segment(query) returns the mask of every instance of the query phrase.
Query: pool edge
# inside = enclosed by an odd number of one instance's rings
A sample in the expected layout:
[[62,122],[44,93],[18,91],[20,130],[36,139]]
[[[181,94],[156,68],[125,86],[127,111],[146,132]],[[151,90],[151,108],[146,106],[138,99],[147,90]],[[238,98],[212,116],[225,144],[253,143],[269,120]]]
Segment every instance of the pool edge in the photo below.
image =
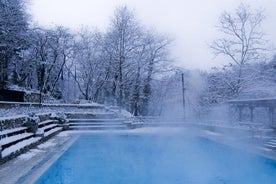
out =
[[48,154],[50,155],[47,156],[41,161],[29,172],[28,173],[17,180],[16,184],[34,184],[39,178],[53,163],[60,158],[63,154],[65,152],[71,147],[78,138],[80,136],[74,136],[68,140],[59,148]]

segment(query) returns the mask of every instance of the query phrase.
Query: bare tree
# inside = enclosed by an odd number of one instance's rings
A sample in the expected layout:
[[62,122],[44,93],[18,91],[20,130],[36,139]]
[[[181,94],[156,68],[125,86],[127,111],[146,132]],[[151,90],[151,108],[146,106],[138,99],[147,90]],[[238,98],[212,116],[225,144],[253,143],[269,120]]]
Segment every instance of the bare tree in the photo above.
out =
[[134,107],[133,111],[136,112],[138,111],[138,114],[134,113],[134,115],[147,115],[149,111],[149,102],[152,95],[152,82],[155,74],[159,74],[165,69],[167,68],[167,63],[169,56],[168,45],[170,44],[170,40],[167,37],[159,35],[158,33],[151,31],[143,34],[143,38],[141,41],[141,45],[139,55],[138,53],[139,58],[137,58],[137,71],[136,69],[137,75],[137,79],[134,86],[136,86],[135,94],[133,100],[135,102],[133,107]]
[[153,77],[159,71],[161,64],[168,60],[168,46],[171,40],[153,31],[145,31],[143,27],[137,20],[134,13],[126,7],[124,6],[116,9],[113,19],[111,21],[111,26],[105,38],[105,51],[110,57],[110,71],[111,75],[109,78],[111,83],[110,92],[111,96],[114,96],[117,102],[117,105],[124,107],[135,115],[146,115],[148,112],[149,101],[152,92],[151,85]]
[[57,27],[51,30],[46,29],[36,28],[30,30],[30,37],[29,41],[31,45],[28,50],[24,53],[24,60],[21,66],[19,66],[20,71],[24,71],[21,75],[26,77],[24,87],[36,89],[42,92],[48,92],[52,95],[56,97],[61,98],[61,93],[62,89],[60,84],[63,77],[62,75],[65,64],[72,56],[73,37],[70,32],[66,29],[62,27]]
[[112,59],[113,63],[113,71],[114,77],[113,92],[119,106],[123,105],[125,97],[124,91],[125,85],[124,87],[126,73],[123,73],[128,70],[125,70],[130,64],[139,44],[141,33],[140,29],[139,24],[136,20],[134,13],[124,6],[118,7],[115,11],[114,16],[111,21],[111,26],[106,36],[106,42],[110,46],[106,47]]
[[242,4],[236,9],[234,14],[229,13],[225,12],[221,15],[219,25],[219,31],[222,33],[223,37],[214,41],[211,45],[211,49],[214,51],[215,55],[223,55],[230,58],[230,67],[235,67],[237,72],[236,77],[233,81],[229,83],[234,95],[238,96],[247,81],[244,71],[245,66],[250,63],[263,60],[265,55],[264,53],[267,51],[267,45],[266,41],[264,37],[264,33],[260,30],[264,17],[263,10],[252,11],[249,6]]
[[[18,75],[15,69],[17,61],[22,59],[20,55],[22,51],[23,51],[29,47],[28,38],[28,17],[24,10],[25,10],[24,2],[19,0],[9,0],[11,1],[4,0],[0,0],[0,75],[0,87],[3,88],[8,87],[7,85],[10,81],[12,84],[14,80],[16,83],[18,79],[17,77]],[[14,76],[9,76],[12,74]],[[12,82],[10,78],[12,78]]]
[[86,100],[90,100],[97,101],[98,94],[103,82],[103,77],[104,63],[102,59],[102,36],[100,32],[96,31],[92,32],[87,29],[83,29],[78,35],[74,50],[75,50],[75,54],[74,58],[75,62],[78,72],[75,80],[81,93]]

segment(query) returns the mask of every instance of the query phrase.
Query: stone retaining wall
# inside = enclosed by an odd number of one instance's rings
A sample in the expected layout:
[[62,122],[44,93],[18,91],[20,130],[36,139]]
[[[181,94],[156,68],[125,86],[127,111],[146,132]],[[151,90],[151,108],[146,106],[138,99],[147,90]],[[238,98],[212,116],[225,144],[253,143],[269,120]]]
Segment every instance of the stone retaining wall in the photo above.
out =
[[[24,102],[35,102],[39,103],[40,101],[40,94],[38,93],[25,93],[24,96]],[[43,94],[42,97],[44,96]]]
[[8,129],[15,128],[23,126],[24,122],[25,123],[28,116],[19,116],[15,117],[10,117],[4,118],[0,118],[0,131],[2,131]]
[[39,107],[40,104],[38,103],[34,103],[20,102],[22,103],[16,102],[5,102],[1,101],[0,104],[0,109],[9,109],[19,107]]
[[[18,116],[10,117],[0,118],[0,131],[7,130],[5,129],[10,129],[24,126],[32,117],[33,116],[23,115],[22,116]],[[51,114],[49,113],[45,113],[41,114],[34,115],[38,117],[40,121],[44,121],[50,119]]]

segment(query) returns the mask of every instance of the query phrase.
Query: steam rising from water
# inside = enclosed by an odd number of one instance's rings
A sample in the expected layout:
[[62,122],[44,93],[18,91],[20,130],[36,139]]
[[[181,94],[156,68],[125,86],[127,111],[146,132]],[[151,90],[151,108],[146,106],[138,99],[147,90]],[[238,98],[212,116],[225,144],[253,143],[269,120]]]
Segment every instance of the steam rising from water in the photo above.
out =
[[223,183],[232,184],[240,184],[269,183],[276,182],[276,163],[238,150],[209,141],[199,137],[193,136],[185,131],[180,133],[146,134],[104,135],[82,136],[51,168],[37,183],[49,183],[59,180],[64,181],[61,183],[99,183],[103,184],[114,183],[120,183],[124,184],[131,183],[147,184],[151,183],[155,184],[218,184]]

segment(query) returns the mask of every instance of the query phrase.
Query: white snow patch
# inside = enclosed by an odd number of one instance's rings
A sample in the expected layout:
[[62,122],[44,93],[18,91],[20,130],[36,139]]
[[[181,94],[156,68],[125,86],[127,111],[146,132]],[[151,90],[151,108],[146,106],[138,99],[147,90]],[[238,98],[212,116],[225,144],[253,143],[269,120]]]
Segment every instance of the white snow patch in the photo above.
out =
[[209,135],[214,135],[217,136],[222,134],[214,132],[212,132],[214,131],[205,130],[204,132]]
[[7,88],[9,88],[9,90],[12,90],[24,92],[27,94],[38,93],[40,92],[37,90],[32,89],[28,89],[21,87],[17,85],[11,85]]
[[103,106],[99,104],[91,101],[85,100],[80,100],[79,104],[84,105],[92,106],[90,105],[100,106],[98,105]]
[[63,131],[61,132],[57,135],[55,136],[63,137],[67,137],[68,135],[68,131]]
[[121,112],[121,116],[122,115],[125,117],[133,117],[133,115],[129,112],[125,110],[121,110],[120,114]]
[[46,142],[39,145],[38,146],[39,149],[45,149],[46,148],[55,146],[57,144],[53,141],[55,140],[50,140]]
[[28,160],[35,156],[39,153],[46,152],[43,150],[36,149],[32,149],[26,153],[19,156],[18,158],[22,160]]

